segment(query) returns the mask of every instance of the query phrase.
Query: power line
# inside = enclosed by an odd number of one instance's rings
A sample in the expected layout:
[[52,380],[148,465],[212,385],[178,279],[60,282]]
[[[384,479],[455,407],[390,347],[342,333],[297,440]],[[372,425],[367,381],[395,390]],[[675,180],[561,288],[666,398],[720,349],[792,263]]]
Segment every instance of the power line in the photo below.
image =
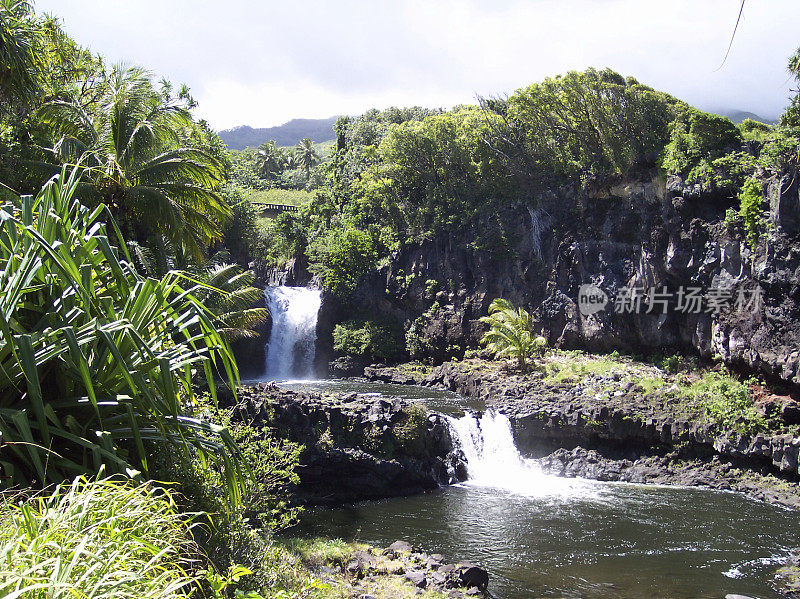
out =
[[719,71],[724,65],[730,53],[735,36],[740,22],[743,10],[746,0],[742,0],[736,23],[733,31],[727,51],[720,66],[713,72]]

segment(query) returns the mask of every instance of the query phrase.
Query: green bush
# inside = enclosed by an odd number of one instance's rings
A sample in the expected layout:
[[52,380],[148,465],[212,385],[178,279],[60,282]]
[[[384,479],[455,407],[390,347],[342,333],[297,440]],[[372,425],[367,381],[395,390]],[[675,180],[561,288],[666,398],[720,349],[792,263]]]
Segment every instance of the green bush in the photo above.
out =
[[771,140],[765,143],[759,155],[759,163],[765,168],[775,173],[780,174],[785,172],[800,161],[800,140],[796,135],[784,130],[778,130]]
[[755,408],[750,389],[755,380],[740,381],[726,373],[710,372],[703,375],[701,380],[692,384],[684,393],[694,398],[704,417],[720,430],[731,430],[743,433],[753,433],[762,430],[766,427],[766,422]]
[[398,359],[403,355],[403,346],[401,341],[402,333],[397,323],[387,321],[351,320],[335,326],[333,333],[334,350],[343,355],[355,356],[370,362],[386,362]]
[[348,297],[354,292],[362,277],[376,267],[378,256],[376,242],[370,234],[349,226],[342,229],[332,229],[323,237],[317,238],[310,246],[312,261],[311,269],[314,273],[320,274],[326,287],[341,297]]
[[9,598],[48,599],[91,597],[98,599],[139,598],[165,599],[183,597],[198,585],[195,571],[199,554],[190,532],[190,518],[179,513],[171,493],[151,485],[134,485],[108,480],[90,481],[79,477],[70,485],[61,487],[46,497],[17,503],[8,497],[0,501],[0,596]]
[[750,118],[746,118],[737,126],[742,135],[743,139],[748,140],[763,141],[769,138],[772,135],[774,128],[770,125]]
[[749,244],[754,247],[765,225],[762,213],[763,196],[760,182],[756,179],[751,177],[745,183],[738,196],[740,204],[739,214],[744,224]]
[[150,461],[153,465],[153,477],[167,481],[177,489],[176,500],[182,511],[198,514],[193,524],[194,538],[204,554],[214,565],[218,572],[224,572],[238,565],[244,566],[252,573],[238,586],[244,589],[259,590],[275,585],[276,568],[280,562],[271,545],[271,532],[289,527],[297,523],[301,509],[291,502],[293,488],[299,481],[296,469],[303,446],[273,437],[270,431],[234,416],[234,409],[219,410],[205,395],[198,398],[198,414],[214,425],[227,427],[240,448],[242,459],[250,466],[251,476],[244,481],[240,506],[230,506],[223,489],[224,471],[214,464],[194,456],[188,458],[169,447],[151,445]]
[[669,141],[662,152],[661,165],[668,172],[678,174],[685,177],[704,160],[712,160],[718,158],[739,147],[742,139],[739,131],[733,123],[726,117],[703,112],[687,106],[675,121],[671,122]]
[[403,409],[400,422],[393,428],[393,433],[397,440],[398,444],[406,455],[423,455],[425,448],[425,439],[426,435],[428,414],[424,407],[418,404],[411,404]]
[[713,160],[704,158],[690,171],[686,178],[687,183],[703,183],[711,189],[722,189],[734,194],[742,186],[747,178],[751,176],[759,169],[760,165],[757,158],[744,152],[731,152]]
[[170,272],[161,279],[145,278],[133,267],[115,225],[103,206],[90,210],[74,198],[80,170],[53,178],[35,198],[28,196],[0,208],[0,374],[0,432],[3,442],[0,464],[4,472],[2,484],[45,484],[60,481],[105,465],[109,472],[134,475],[148,468],[144,446],[147,441],[170,443],[187,453],[189,448],[224,465],[225,486],[233,502],[238,501],[241,482],[235,462],[239,452],[228,432],[185,415],[198,375],[204,375],[213,395],[215,370],[226,374],[229,385],[237,382],[236,365],[227,343],[213,325],[214,316],[196,296],[199,286],[180,273]]
[[430,338],[426,335],[425,330],[438,313],[441,308],[438,302],[434,301],[428,310],[411,322],[405,334],[405,339],[406,349],[412,359],[419,359],[427,357],[435,350]]

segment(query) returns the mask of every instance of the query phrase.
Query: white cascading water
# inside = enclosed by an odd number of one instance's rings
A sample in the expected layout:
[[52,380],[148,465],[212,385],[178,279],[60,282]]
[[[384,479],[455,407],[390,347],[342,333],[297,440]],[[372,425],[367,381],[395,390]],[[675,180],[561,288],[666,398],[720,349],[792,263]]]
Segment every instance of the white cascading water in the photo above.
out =
[[538,207],[534,208],[528,207],[528,211],[531,222],[531,238],[533,253],[539,260],[543,260],[541,241],[542,234],[549,221],[549,216],[542,208]]
[[274,380],[301,379],[314,378],[314,359],[316,347],[316,331],[318,314],[321,304],[321,294],[319,290],[297,287],[267,287],[264,291],[268,308],[272,317],[272,326],[266,353],[266,378]]
[[464,453],[467,463],[468,479],[464,484],[473,486],[495,488],[526,496],[535,497],[553,496],[584,497],[597,494],[597,486],[586,481],[563,478],[543,473],[535,461],[526,459],[521,456],[515,445],[509,419],[504,415],[487,409],[478,420],[473,414],[468,413],[460,418],[449,418],[450,426],[459,447]]

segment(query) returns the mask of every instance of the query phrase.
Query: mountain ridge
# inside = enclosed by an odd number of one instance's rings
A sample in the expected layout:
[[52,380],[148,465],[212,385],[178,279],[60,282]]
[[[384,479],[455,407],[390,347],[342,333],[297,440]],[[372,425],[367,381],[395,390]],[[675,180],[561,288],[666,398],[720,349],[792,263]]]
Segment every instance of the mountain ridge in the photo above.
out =
[[248,125],[239,126],[219,132],[220,139],[232,150],[242,150],[249,147],[257,147],[270,140],[275,140],[278,146],[293,146],[306,137],[317,143],[329,141],[335,138],[333,127],[338,117],[334,116],[324,119],[308,119],[300,118],[292,119],[281,125],[267,128],[254,128]]

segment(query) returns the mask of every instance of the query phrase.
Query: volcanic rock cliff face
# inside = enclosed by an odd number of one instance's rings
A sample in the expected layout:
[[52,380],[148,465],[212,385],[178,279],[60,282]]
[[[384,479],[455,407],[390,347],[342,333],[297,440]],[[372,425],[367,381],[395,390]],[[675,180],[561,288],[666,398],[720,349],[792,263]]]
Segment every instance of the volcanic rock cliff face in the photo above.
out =
[[[800,305],[800,247],[797,243],[800,224],[797,178],[789,174],[764,187],[770,228],[752,251],[740,226],[725,226],[725,209],[736,208],[736,199],[712,193],[671,176],[667,181],[654,177],[606,185],[591,191],[567,188],[538,197],[535,210],[520,204],[483,218],[478,224],[457,234],[445,235],[398,252],[387,267],[370,277],[346,305],[329,296],[324,302],[318,331],[324,341],[336,321],[352,317],[355,312],[414,321],[423,355],[440,360],[455,354],[464,343],[476,345],[484,329],[477,319],[485,313],[492,298],[503,297],[532,311],[551,345],[600,351],[618,350],[630,352],[683,351],[710,357],[716,353],[730,366],[794,385],[800,384]],[[750,298],[758,286],[763,297],[759,310],[729,308],[719,313],[682,313],[671,309],[668,313],[616,313],[610,303],[604,311],[588,316],[581,314],[577,301],[580,285],[594,283],[612,298],[624,287],[663,288],[676,294],[680,287],[726,288],[735,300],[741,290]]]
[[273,384],[261,384],[255,387],[240,387],[233,418],[269,428],[273,435],[304,445],[297,471],[301,482],[294,491],[296,500],[306,504],[327,504],[414,494],[434,489],[467,478],[462,456],[455,448],[444,417],[402,400],[353,393],[337,396],[295,392],[280,389]]

